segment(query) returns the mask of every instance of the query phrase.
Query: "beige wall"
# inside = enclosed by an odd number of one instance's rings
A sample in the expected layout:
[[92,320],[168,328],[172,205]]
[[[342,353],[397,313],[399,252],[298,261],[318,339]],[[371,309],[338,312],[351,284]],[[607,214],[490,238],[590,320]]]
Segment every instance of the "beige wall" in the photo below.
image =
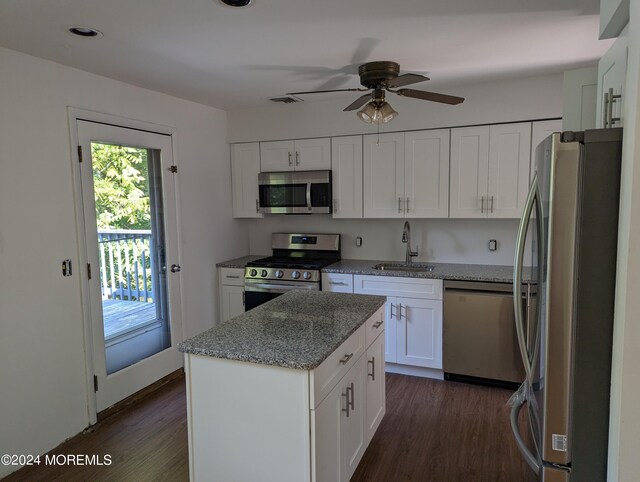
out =
[[[176,129],[176,144],[181,232],[184,335],[191,336],[211,326],[217,314],[215,262],[248,253],[248,239],[245,228],[231,218],[230,165],[226,135],[226,112],[132,86],[9,50],[0,49],[0,453],[21,454],[42,454],[88,425],[82,312],[78,268],[72,277],[62,278],[60,266],[63,259],[71,258],[77,268],[78,256],[67,107],[71,106],[169,126]],[[0,465],[0,478],[13,468]]]

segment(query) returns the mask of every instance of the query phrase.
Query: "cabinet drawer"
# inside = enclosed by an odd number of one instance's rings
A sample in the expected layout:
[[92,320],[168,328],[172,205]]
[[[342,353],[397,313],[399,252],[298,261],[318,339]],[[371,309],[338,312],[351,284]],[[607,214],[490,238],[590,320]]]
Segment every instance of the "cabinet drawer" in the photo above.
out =
[[310,408],[313,409],[327,396],[335,385],[350,368],[354,365],[365,349],[365,324],[359,328],[323,362],[316,368],[310,372],[310,383],[311,389],[310,404]]
[[366,341],[366,347],[368,348],[371,344],[380,334],[384,332],[385,326],[385,307],[383,306],[373,315],[369,318],[365,324],[366,328],[366,333],[365,337]]
[[349,293],[353,293],[353,275],[349,274],[335,273],[322,273],[322,290],[327,291]]
[[354,293],[388,296],[399,296],[411,298],[442,300],[443,294],[443,282],[439,279],[430,279],[384,276],[354,275]]
[[222,284],[227,285],[244,286],[244,269],[240,268],[220,268],[221,280]]

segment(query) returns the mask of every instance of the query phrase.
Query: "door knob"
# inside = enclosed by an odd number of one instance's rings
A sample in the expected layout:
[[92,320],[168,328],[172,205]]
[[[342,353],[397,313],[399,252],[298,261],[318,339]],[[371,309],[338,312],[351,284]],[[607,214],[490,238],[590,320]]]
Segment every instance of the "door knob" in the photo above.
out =
[[171,264],[171,272],[173,273],[180,272],[181,270],[181,266],[177,264],[173,264],[172,266]]

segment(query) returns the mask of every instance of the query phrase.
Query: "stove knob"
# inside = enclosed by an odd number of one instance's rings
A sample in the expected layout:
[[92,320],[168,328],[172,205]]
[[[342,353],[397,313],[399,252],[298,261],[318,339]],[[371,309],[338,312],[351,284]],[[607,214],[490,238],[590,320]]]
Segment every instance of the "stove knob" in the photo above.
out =
[[283,271],[279,270],[278,269],[275,273],[276,278],[282,278],[284,274]]
[[262,270],[261,272],[261,276],[264,277],[266,277],[268,274],[267,270]]
[[303,274],[303,278],[306,280],[310,279],[311,277],[311,273],[307,271],[306,270]]
[[291,277],[294,279],[299,279],[300,277],[300,272],[298,271],[294,271],[291,273]]
[[257,274],[257,270],[255,269],[251,269],[250,271],[250,275],[251,277],[255,277]]

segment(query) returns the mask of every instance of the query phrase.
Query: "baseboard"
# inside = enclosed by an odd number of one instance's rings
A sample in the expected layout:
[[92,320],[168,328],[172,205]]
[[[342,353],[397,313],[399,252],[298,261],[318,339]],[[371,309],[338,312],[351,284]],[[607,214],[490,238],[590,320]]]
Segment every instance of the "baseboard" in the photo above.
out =
[[444,373],[442,370],[398,364],[386,362],[385,365],[385,372],[390,373],[406,375],[427,378],[443,380],[444,378]]
[[165,376],[153,383],[126,398],[98,413],[97,414],[97,421],[98,423],[124,409],[136,404],[163,386],[177,378],[184,376],[184,370],[182,367]]

